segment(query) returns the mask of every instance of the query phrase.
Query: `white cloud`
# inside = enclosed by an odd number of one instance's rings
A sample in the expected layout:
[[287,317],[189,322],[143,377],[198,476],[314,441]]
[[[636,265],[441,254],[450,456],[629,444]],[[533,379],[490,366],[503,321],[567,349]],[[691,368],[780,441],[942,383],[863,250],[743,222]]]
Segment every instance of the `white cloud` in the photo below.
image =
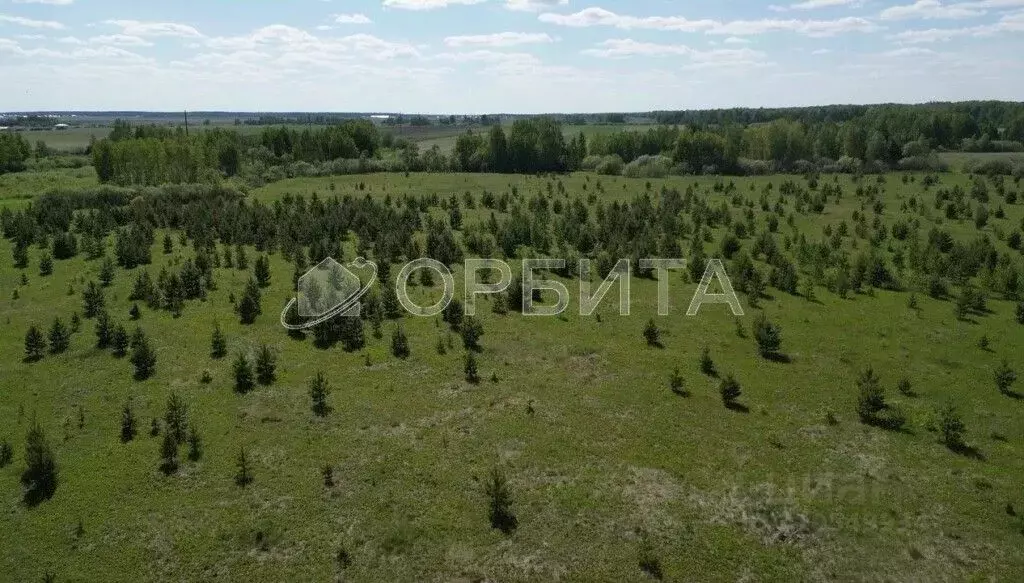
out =
[[68,51],[55,50],[47,48],[25,49],[15,42],[4,39],[0,39],[7,42],[0,42],[0,53],[10,53],[15,56],[33,60],[47,59],[115,62],[128,63],[150,63],[154,60],[118,47],[110,46],[75,48]]
[[545,33],[502,32],[493,34],[477,35],[449,36],[444,39],[444,44],[450,47],[473,46],[506,47],[527,44],[552,43],[554,39]]
[[958,19],[969,18],[984,15],[985,11],[959,4],[944,5],[938,0],[918,0],[912,4],[895,6],[886,9],[881,12],[879,17],[884,20],[921,19]]
[[350,61],[355,59],[380,61],[398,58],[417,58],[421,56],[419,49],[409,44],[388,41],[368,34],[358,34],[337,38],[320,38],[304,30],[281,24],[276,24],[260,28],[247,35],[209,38],[203,44],[216,51],[227,51],[228,53],[263,52],[271,51],[281,59],[290,62],[301,62],[334,66],[340,61]]
[[76,37],[63,37],[56,40],[60,43],[78,45],[98,45],[113,46],[136,47],[144,47],[153,46],[153,43],[139,37],[119,34],[105,35],[94,36],[84,40]]
[[609,39],[599,44],[597,48],[583,50],[582,54],[604,58],[651,57],[674,56],[687,58],[689,62],[686,68],[702,67],[710,65],[725,66],[766,66],[765,53],[747,48],[729,49],[697,50],[685,45],[649,43],[628,39]]
[[459,63],[479,62],[492,64],[497,63],[507,66],[525,67],[530,66],[542,66],[540,59],[533,55],[525,53],[514,53],[486,50],[477,50],[473,51],[451,52],[439,53],[431,58],[435,59]]
[[177,23],[161,22],[147,22],[132,20],[108,20],[103,23],[121,27],[124,35],[143,37],[166,37],[199,38],[203,36],[197,29],[191,26]]
[[371,24],[373,21],[363,14],[359,13],[355,13],[353,14],[340,14],[334,15],[333,21],[340,24]]
[[891,35],[890,38],[904,44],[911,44],[943,42],[962,37],[987,37],[1005,33],[1015,33],[1024,32],[1024,11],[1003,15],[997,23],[959,28],[949,28],[943,29],[935,28],[919,30],[907,30]]
[[383,0],[383,6],[386,8],[393,8],[407,10],[431,10],[456,5],[470,5],[482,3],[487,0]]
[[915,47],[905,47],[880,53],[884,57],[902,57],[911,56],[934,55],[937,53],[930,49]]
[[19,4],[35,4],[58,5],[68,5],[72,4],[74,0],[13,0],[14,3]]
[[737,37],[727,37],[723,42],[727,44],[749,44],[751,41],[748,39]]
[[823,37],[848,32],[873,32],[881,28],[867,19],[855,17],[846,17],[833,20],[825,20],[769,19],[721,22],[713,20],[691,20],[684,17],[663,17],[659,16],[641,17],[622,15],[600,8],[588,8],[572,14],[543,13],[538,17],[542,22],[571,27],[608,26],[627,30],[634,29],[644,29],[743,36],[775,32],[793,32],[813,37]]
[[684,45],[671,45],[643,42],[630,39],[609,39],[599,44],[600,48],[583,49],[582,53],[590,56],[607,57],[652,56],[681,55],[692,55],[696,50]]
[[685,32],[698,32],[707,30],[720,24],[712,20],[692,20],[682,17],[638,17],[618,14],[599,7],[590,7],[575,13],[569,14],[543,13],[538,18],[541,22],[570,27],[581,27],[608,26],[623,29],[642,29],[667,30]]
[[23,17],[0,14],[0,24],[5,23],[14,24],[31,28],[40,28],[56,30],[61,30],[66,27],[60,22],[36,20]]
[[817,49],[811,52],[812,55],[821,55],[828,54],[832,52],[830,49],[824,48],[820,48],[822,49]]
[[206,45],[214,49],[243,50],[252,50],[261,45],[278,43],[299,46],[317,42],[317,38],[305,31],[294,27],[280,24],[275,24],[260,28],[247,35],[227,37],[215,37],[207,39]]
[[569,0],[506,0],[506,8],[516,11],[537,12],[545,10],[549,10],[558,7],[569,5]]
[[858,7],[863,5],[863,0],[807,0],[805,1],[796,3],[785,6],[770,5],[769,9],[780,12],[791,10],[810,10],[845,6],[854,7]]
[[833,20],[801,20],[791,19],[785,20],[767,19],[744,21],[734,21],[721,24],[708,31],[709,34],[724,34],[742,36],[762,34],[770,32],[792,32],[812,37],[824,37],[833,36],[837,34],[855,32],[868,33],[880,30],[879,26],[867,19],[856,17],[844,17]]

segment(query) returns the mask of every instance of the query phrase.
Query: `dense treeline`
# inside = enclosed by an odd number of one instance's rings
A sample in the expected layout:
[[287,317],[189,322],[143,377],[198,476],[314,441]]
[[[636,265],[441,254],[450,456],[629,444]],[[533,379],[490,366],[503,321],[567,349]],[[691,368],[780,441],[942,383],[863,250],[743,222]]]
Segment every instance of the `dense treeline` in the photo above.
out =
[[[705,110],[654,112],[654,119],[661,124],[699,126],[751,125],[786,119],[807,125],[836,124],[852,121],[862,122],[870,130],[885,130],[897,133],[904,132],[904,136],[913,139],[922,134],[948,145],[956,144],[956,140],[986,134],[995,139],[1000,130],[1016,125],[1018,131],[1024,129],[1024,104],[1016,102],[988,101],[953,103],[933,103],[909,105],[893,104],[865,105],[837,105],[785,108],[744,108]],[[1015,134],[1014,140],[1024,139],[1024,134]]]
[[91,148],[92,159],[100,182],[124,185],[155,185],[167,183],[210,182],[221,176],[230,177],[239,173],[244,163],[258,170],[294,162],[321,162],[338,159],[372,158],[377,155],[381,145],[381,134],[369,120],[350,120],[337,125],[314,129],[265,128],[258,136],[244,136],[234,130],[210,129],[189,134],[182,128],[152,125],[133,126],[127,122],[117,121],[109,137],[94,143]]
[[[873,172],[889,169],[944,170],[942,163],[932,155],[935,151],[956,150],[975,152],[1024,150],[1024,105],[999,101],[952,104],[849,106],[764,110],[722,110],[661,115],[659,120],[673,123],[642,130],[625,127],[620,131],[590,135],[565,131],[557,115],[517,119],[509,126],[491,125],[469,130],[458,138],[450,155],[435,147],[425,151],[367,119],[350,119],[334,125],[312,128],[266,127],[258,135],[243,135],[234,130],[214,129],[188,134],[184,129],[165,126],[135,126],[118,120],[109,138],[93,143],[92,156],[100,181],[124,185],[205,182],[241,174],[251,180],[264,182],[291,175],[318,175],[385,170],[398,171],[531,173],[594,170],[600,173],[652,177],[674,174],[762,174],[780,171]],[[1013,167],[999,166],[991,171],[1006,174],[1016,171]]]

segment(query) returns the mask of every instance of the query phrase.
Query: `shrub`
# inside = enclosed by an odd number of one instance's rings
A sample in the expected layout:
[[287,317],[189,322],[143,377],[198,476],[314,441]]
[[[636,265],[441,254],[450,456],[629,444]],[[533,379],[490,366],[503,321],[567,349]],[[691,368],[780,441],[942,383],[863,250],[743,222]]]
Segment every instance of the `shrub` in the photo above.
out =
[[507,535],[516,529],[518,525],[518,521],[511,507],[512,499],[504,473],[498,468],[493,468],[485,487],[485,492],[489,500],[489,518],[491,526]]
[[702,373],[708,376],[713,376],[717,375],[715,366],[710,354],[710,350],[708,346],[704,346],[702,350],[700,359],[699,360],[700,369]]
[[749,176],[762,176],[770,174],[773,170],[773,166],[770,161],[739,158],[737,161],[737,170],[740,175]]
[[49,254],[44,252],[39,261],[39,271],[41,277],[50,276],[53,272],[53,259]]
[[464,369],[465,377],[466,381],[470,383],[475,384],[479,382],[479,377],[476,359],[473,352],[470,351],[466,353]]
[[41,426],[35,420],[27,433],[25,456],[26,467],[21,476],[20,481],[24,488],[24,501],[31,506],[36,505],[45,500],[52,498],[58,486],[58,466],[52,449]]
[[649,346],[661,346],[660,339],[660,331],[653,318],[648,320],[647,324],[646,324],[642,334],[644,338]]
[[740,385],[736,379],[731,374],[727,374],[721,381],[719,389],[723,403],[727,406],[731,406],[735,405],[735,401],[740,397],[742,393]]
[[211,358],[218,359],[225,357],[227,354],[227,344],[226,339],[218,323],[215,326],[211,338]]
[[174,474],[178,468],[178,443],[169,430],[164,434],[160,450],[160,470],[166,475]]
[[259,287],[264,288],[268,287],[270,285],[271,275],[269,263],[269,259],[265,254],[256,259],[254,266],[254,277]]
[[777,354],[782,342],[781,333],[781,329],[776,325],[769,321],[765,315],[762,313],[756,317],[754,324],[754,335],[758,348],[759,352],[762,357],[768,357]]
[[255,279],[251,278],[248,282],[242,297],[238,304],[236,310],[239,315],[242,324],[251,325],[262,312],[261,307],[261,296],[258,283]]
[[130,340],[127,332],[125,328],[122,324],[118,324],[114,329],[111,339],[112,352],[115,357],[120,358],[124,357],[127,353],[130,344]]
[[187,434],[188,423],[187,418],[187,407],[176,392],[172,392],[168,398],[164,418],[165,434],[171,436],[177,444],[181,444],[185,442]]
[[107,312],[104,310],[99,313],[96,318],[95,333],[97,338],[96,347],[102,349],[109,347],[113,338],[113,326]]
[[0,444],[0,469],[1,469],[11,464],[13,460],[13,448],[7,440],[3,440]]
[[394,356],[400,359],[405,359],[409,357],[410,351],[408,339],[401,325],[400,325],[395,328],[392,336],[391,345],[391,350]]
[[65,352],[70,347],[71,333],[69,329],[63,324],[62,320],[58,316],[54,321],[49,331],[48,337],[49,339],[49,349],[52,354],[59,354]]
[[124,444],[133,440],[137,433],[136,421],[130,399],[125,405],[122,411],[120,438]]
[[46,342],[43,337],[43,335],[38,326],[32,325],[26,334],[25,341],[25,360],[29,362],[34,362],[43,358],[46,348]]
[[254,480],[250,466],[247,453],[244,448],[240,448],[236,463],[237,470],[234,480],[236,485],[243,488],[250,484]]
[[151,377],[155,373],[156,359],[156,354],[150,345],[148,339],[140,328],[137,328],[135,333],[131,341],[132,349],[132,353],[130,360],[135,369],[134,377],[138,380],[145,380]]
[[916,396],[912,388],[912,384],[909,378],[904,377],[900,379],[897,385],[897,390],[903,395],[911,397]]
[[1017,376],[1014,370],[1010,368],[1006,359],[1003,359],[1000,365],[994,372],[994,379],[998,390],[1004,394],[1009,394],[1010,388],[1016,380]]
[[670,173],[672,166],[672,160],[667,157],[659,155],[643,155],[624,166],[621,170],[621,175],[632,178],[662,178],[666,176]]
[[876,418],[877,414],[883,410],[886,406],[884,395],[879,379],[870,366],[862,372],[858,379],[857,384],[859,393],[858,402],[858,413],[862,422],[867,423],[873,422]]
[[905,171],[930,172],[946,172],[949,168],[948,164],[936,155],[915,155],[900,159],[897,163],[897,169]]
[[480,337],[484,334],[483,327],[479,320],[472,316],[466,316],[463,321],[461,327],[461,331],[464,347],[468,350],[480,351],[479,341]]
[[257,355],[255,367],[257,383],[266,386],[273,384],[276,379],[276,358],[272,350],[266,345],[262,345],[260,350]]
[[675,368],[669,379],[669,386],[673,393],[682,396],[688,396],[688,392],[684,389],[684,380],[680,373],[678,368]]
[[941,434],[943,443],[950,449],[956,451],[963,450],[966,446],[963,438],[965,430],[965,425],[956,410],[950,403],[939,412],[939,427]]
[[309,390],[312,402],[312,409],[315,414],[322,417],[327,415],[331,411],[327,401],[330,391],[330,387],[324,374],[318,371],[315,377],[309,382]]
[[188,438],[189,450],[188,454],[189,460],[194,462],[200,460],[203,454],[203,448],[201,436],[199,434],[197,428],[193,425],[190,430]]
[[233,365],[233,369],[235,380],[235,391],[243,394],[252,390],[255,386],[255,380],[252,366],[247,358],[244,354],[239,353]]

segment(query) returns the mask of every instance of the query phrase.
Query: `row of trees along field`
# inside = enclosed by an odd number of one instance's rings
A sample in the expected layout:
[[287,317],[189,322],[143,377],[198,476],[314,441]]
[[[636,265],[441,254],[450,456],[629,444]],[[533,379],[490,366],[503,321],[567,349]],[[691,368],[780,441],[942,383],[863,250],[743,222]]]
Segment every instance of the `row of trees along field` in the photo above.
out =
[[[336,125],[313,128],[269,127],[253,136],[226,129],[209,129],[188,134],[181,128],[137,126],[118,120],[110,137],[93,143],[91,153],[100,181],[124,185],[199,182],[246,172],[264,175],[271,168],[285,168],[284,175],[329,174],[383,170],[524,173],[594,170],[603,173],[653,177],[669,174],[742,174],[814,169],[849,172],[898,166],[916,169],[940,170],[928,155],[937,150],[1024,151],[1024,104],[996,103],[863,106],[836,106],[790,110],[727,110],[712,112],[659,114],[658,119],[675,123],[642,129],[625,127],[621,130],[588,136],[581,131],[568,138],[557,117],[518,118],[508,127],[497,125],[473,129],[458,137],[452,153],[446,154],[435,148],[425,151],[367,120],[347,120]],[[331,164],[340,160],[359,160],[357,165]]]

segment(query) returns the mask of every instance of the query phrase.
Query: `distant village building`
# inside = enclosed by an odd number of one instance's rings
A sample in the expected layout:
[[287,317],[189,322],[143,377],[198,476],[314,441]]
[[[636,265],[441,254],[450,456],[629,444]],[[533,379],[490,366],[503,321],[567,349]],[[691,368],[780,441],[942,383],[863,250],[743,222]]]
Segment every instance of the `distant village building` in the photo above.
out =
[[55,124],[54,129],[59,130],[65,130],[69,128],[70,127],[68,124],[60,123],[59,124]]

